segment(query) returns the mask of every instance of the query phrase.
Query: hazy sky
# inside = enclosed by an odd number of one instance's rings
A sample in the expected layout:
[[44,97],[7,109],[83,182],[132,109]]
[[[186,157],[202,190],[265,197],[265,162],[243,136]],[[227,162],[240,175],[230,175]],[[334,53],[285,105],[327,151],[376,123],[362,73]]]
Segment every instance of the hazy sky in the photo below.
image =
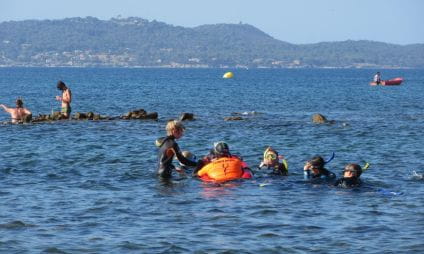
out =
[[124,17],[135,16],[151,20],[155,19],[169,24],[190,27],[206,24],[227,23],[237,23],[241,22],[251,24],[277,39],[293,43],[312,43],[324,41],[361,40],[370,40],[401,44],[424,43],[424,0],[260,0],[131,0],[16,0],[0,0],[0,22],[14,20],[37,19],[60,19],[68,17],[80,17],[91,16],[103,19],[120,16]]

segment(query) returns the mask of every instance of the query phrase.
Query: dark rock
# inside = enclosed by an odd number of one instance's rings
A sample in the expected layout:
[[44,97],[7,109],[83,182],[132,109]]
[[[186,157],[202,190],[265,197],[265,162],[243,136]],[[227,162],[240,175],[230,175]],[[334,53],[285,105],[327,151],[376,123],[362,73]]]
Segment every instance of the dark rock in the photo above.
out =
[[77,112],[75,115],[75,119],[78,120],[83,120],[87,119],[87,115],[85,113]]
[[93,120],[94,116],[94,113],[92,112],[88,112],[87,115],[87,119],[92,120]]
[[323,123],[327,123],[328,121],[324,115],[320,114],[314,114],[312,117],[312,122],[315,123],[321,124]]
[[179,119],[181,121],[186,121],[186,120],[190,121],[195,120],[194,115],[193,113],[182,113]]
[[101,119],[101,118],[100,114],[94,114],[93,119],[94,120],[96,121]]
[[224,120],[225,121],[237,121],[244,120],[242,117],[238,116],[233,116],[229,117],[225,117]]
[[157,120],[158,118],[158,113],[156,112],[149,112],[151,113],[147,113],[144,117],[144,119],[150,119]]

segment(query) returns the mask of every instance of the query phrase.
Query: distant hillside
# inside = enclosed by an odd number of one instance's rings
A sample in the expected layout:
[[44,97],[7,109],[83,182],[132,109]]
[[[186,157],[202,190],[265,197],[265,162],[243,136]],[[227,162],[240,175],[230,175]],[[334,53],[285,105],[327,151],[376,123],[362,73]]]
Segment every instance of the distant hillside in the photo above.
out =
[[14,21],[0,23],[0,66],[112,66],[133,67],[137,66],[148,67],[240,67],[259,68],[263,67],[278,68],[326,67],[347,68],[424,68],[424,43],[404,46],[370,41],[325,42],[313,44],[296,45],[277,40],[249,24],[226,24],[204,25],[193,28],[187,28],[139,18],[111,19],[106,21],[91,17],[86,18],[71,18],[60,20],[42,20]]

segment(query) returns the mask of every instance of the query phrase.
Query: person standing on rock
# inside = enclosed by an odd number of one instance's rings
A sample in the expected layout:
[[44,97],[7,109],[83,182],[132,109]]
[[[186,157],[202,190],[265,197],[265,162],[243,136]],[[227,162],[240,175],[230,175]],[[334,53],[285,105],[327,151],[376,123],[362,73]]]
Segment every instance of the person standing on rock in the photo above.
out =
[[1,107],[7,112],[11,115],[11,122],[15,124],[17,123],[21,123],[30,121],[32,114],[28,109],[23,107],[23,103],[22,99],[17,99],[16,102],[16,108],[10,108],[2,104],[0,104],[0,108]]
[[56,96],[56,100],[59,101],[61,101],[61,112],[64,117],[69,118],[71,113],[71,109],[72,95],[71,91],[66,85],[64,82],[59,80],[57,83],[57,89],[62,91],[62,96]]

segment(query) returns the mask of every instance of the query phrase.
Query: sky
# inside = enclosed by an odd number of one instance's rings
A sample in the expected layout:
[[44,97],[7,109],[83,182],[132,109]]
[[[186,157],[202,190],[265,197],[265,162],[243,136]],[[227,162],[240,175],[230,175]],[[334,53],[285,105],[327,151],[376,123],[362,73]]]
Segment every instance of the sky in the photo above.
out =
[[246,23],[254,26],[273,37],[280,40],[297,44],[303,44],[327,41],[362,40],[378,41],[403,45],[417,43],[424,43],[424,0],[256,0],[0,0],[0,22],[33,19],[41,20],[46,19],[60,19],[72,17],[83,17],[90,16],[105,20],[115,17],[139,17],[147,19],[160,21],[176,26],[193,27],[206,24],[229,23]]

